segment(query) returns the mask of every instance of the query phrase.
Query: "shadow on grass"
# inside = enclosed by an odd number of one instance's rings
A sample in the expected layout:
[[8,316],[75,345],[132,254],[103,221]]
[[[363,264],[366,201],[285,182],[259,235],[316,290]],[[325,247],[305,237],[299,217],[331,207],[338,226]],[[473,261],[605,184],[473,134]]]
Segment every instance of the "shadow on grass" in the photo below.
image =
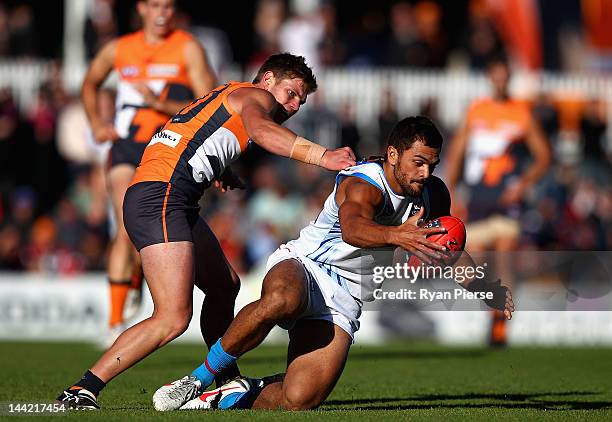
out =
[[[516,394],[472,393],[453,395],[449,394],[422,395],[403,398],[395,397],[364,399],[340,400],[332,400],[325,402],[322,410],[399,410],[445,408],[463,408],[467,409],[490,408],[550,410],[585,410],[612,409],[612,401],[595,401],[571,399],[563,400],[562,397],[577,396],[596,396],[601,393],[588,391],[568,391],[566,392],[542,392],[530,394],[520,393]],[[487,403],[445,403],[452,400],[471,401],[492,401]],[[417,402],[428,402],[427,404]]]
[[[348,361],[362,361],[382,359],[464,359],[479,358],[489,353],[487,349],[459,350],[396,350],[386,351],[382,350],[361,350],[351,351]],[[277,354],[262,356],[249,356],[248,354],[241,358],[240,363],[286,363],[286,352]]]
[[[425,349],[421,350],[386,350],[382,349],[376,350],[359,350],[351,351],[349,357],[349,362],[389,359],[473,359],[480,358],[492,352],[485,348],[481,349],[473,349],[445,350],[433,349],[429,350]],[[247,354],[240,358],[239,365],[256,365],[260,364],[273,365],[286,365],[286,350],[280,349],[264,355],[260,354],[251,355]],[[163,361],[145,361],[140,364],[142,368],[175,367],[180,367],[185,366],[189,369],[198,362],[191,356],[187,359],[183,357],[177,357],[172,356],[165,357]]]

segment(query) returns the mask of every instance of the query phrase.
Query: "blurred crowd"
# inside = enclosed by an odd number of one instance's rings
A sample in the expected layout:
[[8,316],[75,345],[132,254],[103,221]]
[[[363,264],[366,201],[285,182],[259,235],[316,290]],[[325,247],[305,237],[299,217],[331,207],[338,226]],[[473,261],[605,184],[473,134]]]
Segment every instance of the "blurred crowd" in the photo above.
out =
[[[64,89],[61,65],[57,64],[39,88],[37,98],[27,111],[19,107],[9,88],[0,86],[0,270],[40,271],[65,275],[104,269],[109,236],[114,227],[105,191],[104,168],[105,146],[94,146],[79,99]],[[439,69],[461,62],[472,69],[482,69],[489,57],[504,50],[511,55],[515,66],[540,67],[531,51],[515,53],[519,41],[507,39],[497,11],[486,1],[469,1],[467,26],[460,40],[444,30],[448,9],[433,1],[393,2],[385,12],[367,8],[348,28],[339,29],[338,2],[259,0],[254,10],[251,54],[240,64],[247,74],[273,52],[284,51],[305,55],[316,71],[328,66],[381,66]],[[532,193],[519,218],[522,224],[521,248],[548,250],[609,250],[612,245],[612,161],[606,143],[608,104],[602,99],[581,99],[571,102],[543,94],[532,101],[532,109],[545,131],[555,158],[552,168]],[[247,190],[222,193],[209,188],[202,201],[203,214],[218,237],[228,258],[239,272],[247,272],[262,263],[279,244],[297,236],[300,229],[315,217],[334,184],[334,175],[317,168],[272,156],[255,146],[237,164],[238,171],[247,182]],[[331,111],[316,94],[306,107],[288,125],[304,136],[330,147],[349,145],[362,157],[382,152],[388,132],[400,117],[394,92],[383,91],[379,117],[366,128],[357,124],[352,106],[348,102]],[[19,4],[11,7],[0,4],[0,58],[35,57],[40,54],[34,35],[34,20],[31,6]],[[89,13],[85,32],[88,58],[120,31],[113,15],[117,7],[113,0],[95,0]],[[181,17],[181,25],[190,27],[206,47],[218,72],[234,60],[228,35],[218,28],[190,25],[188,14]],[[608,35],[592,34],[592,51],[601,46],[592,69],[608,71],[605,45]],[[425,114],[440,123],[435,98],[412,110],[410,114]],[[100,106],[112,120],[113,90],[104,90]],[[556,69],[572,69],[571,61],[556,57]],[[447,143],[451,141],[455,128],[442,128]],[[582,1],[584,19],[590,18],[584,5],[593,2]],[[444,178],[444,157],[438,174]],[[540,50],[540,60],[550,61]]]

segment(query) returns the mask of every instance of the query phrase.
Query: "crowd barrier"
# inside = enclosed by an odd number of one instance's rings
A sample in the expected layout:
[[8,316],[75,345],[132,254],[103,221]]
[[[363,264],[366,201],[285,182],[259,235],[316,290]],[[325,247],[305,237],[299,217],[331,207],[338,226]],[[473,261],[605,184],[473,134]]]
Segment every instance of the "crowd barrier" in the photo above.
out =
[[[0,273],[0,341],[79,341],[98,342],[104,338],[108,313],[108,287],[103,274],[87,274],[69,278],[15,273]],[[612,312],[602,311],[518,311],[509,326],[509,344],[514,345],[612,345]],[[490,313],[485,311],[427,311],[418,316],[414,315],[408,317],[408,321],[430,321],[433,326],[432,339],[444,344],[481,345],[486,343]],[[361,318],[362,326],[356,336],[356,344],[380,344],[393,338],[381,324],[378,311],[366,311]],[[262,275],[254,273],[242,278],[242,288],[237,301],[236,311],[248,303],[258,298]],[[199,330],[199,312],[203,297],[202,293],[196,289],[194,296],[194,316],[188,329],[177,341],[197,343],[202,342]],[[144,304],[134,323],[150,315],[154,307],[146,290]],[[287,341],[286,331],[276,328],[267,339],[267,343],[282,343]],[[542,293],[526,285],[515,296],[515,302],[520,304],[527,296]]]

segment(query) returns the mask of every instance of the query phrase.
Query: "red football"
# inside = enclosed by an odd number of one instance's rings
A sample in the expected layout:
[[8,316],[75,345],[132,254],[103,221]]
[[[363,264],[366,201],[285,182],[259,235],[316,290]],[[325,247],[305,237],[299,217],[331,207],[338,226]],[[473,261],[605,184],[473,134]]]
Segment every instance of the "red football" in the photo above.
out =
[[[464,250],[466,239],[466,232],[464,223],[458,218],[451,216],[444,216],[428,221],[422,226],[423,228],[444,227],[448,230],[445,233],[429,235],[427,239],[433,242],[446,246],[451,253],[451,258],[445,262],[449,265],[455,262],[461,254],[459,252]],[[416,255],[412,255],[407,263],[412,266],[419,266],[423,263]]]

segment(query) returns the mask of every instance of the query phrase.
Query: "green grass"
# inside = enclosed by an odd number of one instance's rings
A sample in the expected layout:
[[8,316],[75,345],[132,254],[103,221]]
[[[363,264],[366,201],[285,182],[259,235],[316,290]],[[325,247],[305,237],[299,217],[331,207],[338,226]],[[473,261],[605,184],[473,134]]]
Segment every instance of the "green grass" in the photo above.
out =
[[[512,348],[505,350],[449,347],[420,343],[402,343],[382,347],[354,346],[344,373],[333,393],[319,410],[293,413],[285,412],[235,411],[157,413],[152,409],[151,396],[158,386],[188,373],[202,356],[203,349],[190,345],[171,345],[153,355],[112,382],[100,396],[101,412],[73,413],[67,417],[101,421],[114,420],[146,421],[153,420],[292,420],[377,420],[463,418],[486,420],[564,419],[585,418],[612,419],[612,349],[596,348]],[[2,343],[0,347],[0,401],[42,402],[51,400],[65,387],[79,378],[83,371],[98,357],[99,352],[91,346],[82,344]],[[247,375],[259,376],[284,371],[285,349],[281,347],[262,347],[246,355],[240,362],[242,371]]]

